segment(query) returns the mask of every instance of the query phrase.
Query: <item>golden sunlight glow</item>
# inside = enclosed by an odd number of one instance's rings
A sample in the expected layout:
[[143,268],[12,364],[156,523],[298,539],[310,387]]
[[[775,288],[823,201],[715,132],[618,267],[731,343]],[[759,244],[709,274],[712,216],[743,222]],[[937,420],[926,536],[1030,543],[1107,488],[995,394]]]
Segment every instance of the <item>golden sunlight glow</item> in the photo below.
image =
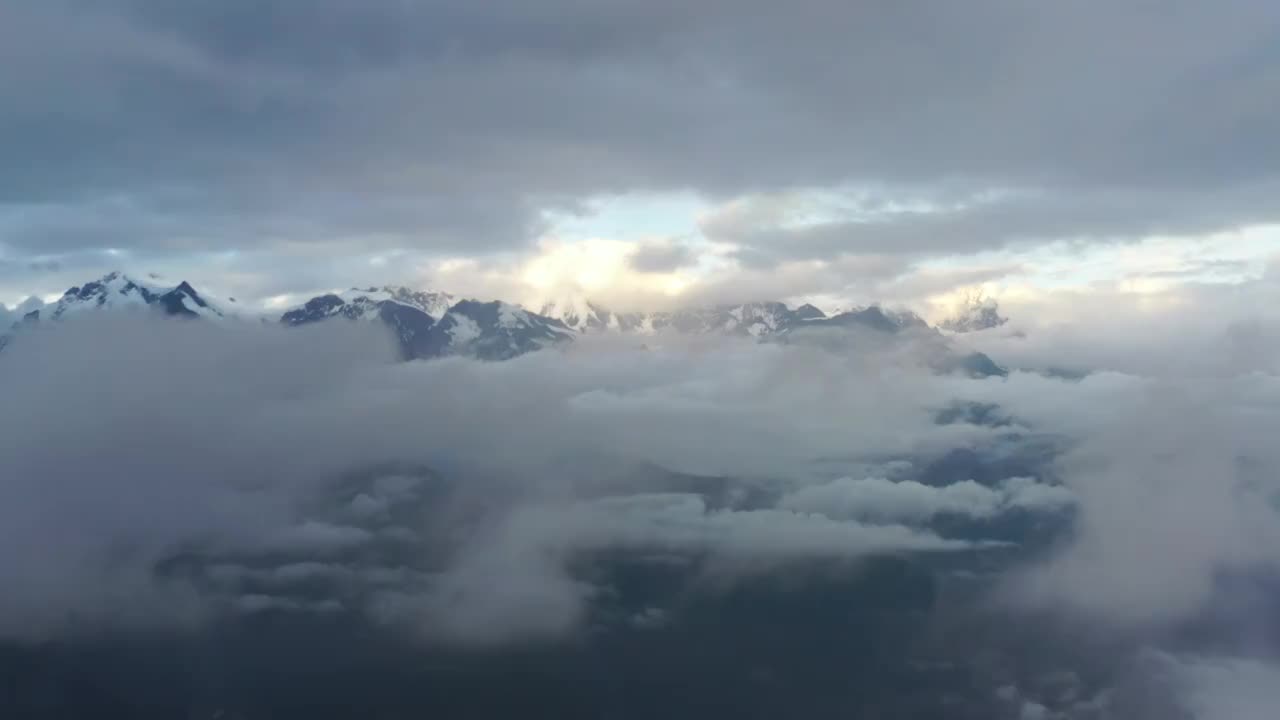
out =
[[669,296],[677,296],[687,290],[691,284],[690,280],[678,274],[671,274],[663,281],[663,292]]
[[518,273],[519,280],[537,294],[552,295],[559,293],[585,293],[594,298],[618,292],[660,294],[669,296],[678,294],[688,288],[689,280],[675,272],[641,272],[632,267],[631,259],[641,246],[636,242],[598,238],[569,242],[554,238],[544,238],[539,244],[538,254],[523,264]]
[[270,309],[280,309],[290,307],[297,303],[297,296],[293,294],[280,294],[268,298],[264,301],[264,305]]

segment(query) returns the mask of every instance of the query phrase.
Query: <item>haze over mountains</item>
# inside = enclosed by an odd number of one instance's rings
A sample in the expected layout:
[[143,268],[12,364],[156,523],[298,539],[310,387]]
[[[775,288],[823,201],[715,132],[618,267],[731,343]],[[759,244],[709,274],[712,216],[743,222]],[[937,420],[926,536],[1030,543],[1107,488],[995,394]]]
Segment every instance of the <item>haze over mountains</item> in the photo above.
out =
[[[537,313],[509,303],[456,298],[448,293],[416,290],[401,287],[355,288],[341,293],[320,295],[280,313],[245,311],[230,298],[225,302],[206,299],[185,280],[171,287],[152,275],[143,281],[120,272],[112,273],[68,290],[57,300],[40,308],[28,303],[13,330],[43,321],[58,321],[87,311],[147,308],[169,316],[234,321],[269,321],[295,327],[335,320],[376,322],[390,329],[405,360],[460,355],[486,360],[502,360],[569,342],[582,335],[613,334],[646,336],[663,334],[740,336],[766,341],[785,341],[823,330],[863,330],[889,337],[903,332],[937,335],[923,319],[910,312],[891,312],[874,306],[829,315],[809,303],[793,309],[780,302],[760,302],[656,312],[615,312],[582,298],[544,304]],[[998,374],[1002,372],[990,359],[976,352],[959,358],[939,357],[940,367],[982,374]],[[967,320],[952,325],[964,329],[991,326]]]

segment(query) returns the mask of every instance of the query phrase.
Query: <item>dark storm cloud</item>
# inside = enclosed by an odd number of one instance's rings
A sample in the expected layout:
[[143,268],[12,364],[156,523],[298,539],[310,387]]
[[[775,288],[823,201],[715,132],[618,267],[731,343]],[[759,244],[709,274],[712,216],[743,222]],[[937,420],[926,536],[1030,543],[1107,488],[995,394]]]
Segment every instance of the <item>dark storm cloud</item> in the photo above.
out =
[[[521,247],[538,227],[539,209],[571,205],[592,193],[692,189],[714,196],[843,182],[889,181],[924,187],[946,181],[981,189],[1031,189],[1043,199],[916,226],[841,229],[802,242],[806,256],[899,243],[929,251],[964,249],[1034,232],[1113,236],[1159,228],[1194,231],[1272,218],[1251,200],[1273,185],[1280,165],[1280,145],[1272,133],[1280,106],[1275,43],[1279,14],[1258,1],[1129,5],[1095,2],[1036,5],[1000,0],[961,4],[806,2],[495,2],[206,2],[20,0],[6,4],[0,24],[0,200],[21,212],[33,205],[61,210],[74,220],[43,219],[2,239],[22,256],[73,251],[92,242],[92,233],[66,230],[82,221],[84,204],[122,197],[129,209],[111,219],[116,243],[149,251],[190,242],[206,247],[258,247],[285,239],[337,247],[410,246],[457,253]],[[753,238],[769,256],[790,239]],[[1193,213],[1180,211],[1187,197],[1200,198]]]

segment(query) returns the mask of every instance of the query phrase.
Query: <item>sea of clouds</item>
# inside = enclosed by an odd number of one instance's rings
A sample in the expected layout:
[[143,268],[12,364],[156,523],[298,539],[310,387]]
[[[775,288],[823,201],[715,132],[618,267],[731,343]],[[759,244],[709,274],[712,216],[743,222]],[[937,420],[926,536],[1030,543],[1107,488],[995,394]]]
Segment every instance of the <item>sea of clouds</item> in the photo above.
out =
[[[299,329],[174,321],[121,312],[28,332],[0,356],[0,459],[0,637],[21,644],[129,628],[197,629],[222,617],[273,611],[351,615],[372,623],[406,628],[423,643],[495,646],[517,641],[554,641],[580,634],[602,589],[574,569],[583,557],[616,551],[701,559],[723,583],[820,559],[855,563],[867,557],[1001,554],[1033,540],[999,531],[1001,517],[1069,515],[1070,530],[1000,566],[983,602],[1133,637],[1145,653],[1176,629],[1207,621],[1237,639],[1271,623],[1262,610],[1279,563],[1280,388],[1273,335],[1258,326],[1203,323],[1182,336],[1165,324],[1149,352],[1117,321],[1067,329],[1000,327],[963,340],[1013,369],[1007,379],[939,375],[901,350],[844,342],[761,344],[744,340],[666,337],[639,343],[602,338],[497,364],[455,359],[400,364],[388,337],[373,327],[342,323]],[[1163,655],[1199,718],[1253,716],[1212,714],[1233,682],[1263,693],[1274,647],[1258,642],[1215,646],[1212,656],[1178,647]],[[1030,470],[997,478],[928,479],[921,467],[958,449],[995,453],[1039,442]],[[982,417],[939,418],[955,407],[995,408]],[[971,521],[969,532],[951,533],[938,519]]]

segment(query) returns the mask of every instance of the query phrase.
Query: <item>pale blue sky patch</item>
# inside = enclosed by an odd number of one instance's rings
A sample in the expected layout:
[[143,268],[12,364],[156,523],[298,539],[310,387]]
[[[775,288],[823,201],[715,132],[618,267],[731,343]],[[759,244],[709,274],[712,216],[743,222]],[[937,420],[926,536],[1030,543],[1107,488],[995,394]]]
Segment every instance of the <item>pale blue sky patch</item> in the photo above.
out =
[[708,207],[706,202],[693,193],[679,192],[658,194],[635,193],[594,197],[584,203],[583,213],[571,213],[556,211],[546,212],[544,216],[554,235],[568,241],[602,238],[631,241],[653,238],[676,238],[688,241],[700,240],[695,218]]

